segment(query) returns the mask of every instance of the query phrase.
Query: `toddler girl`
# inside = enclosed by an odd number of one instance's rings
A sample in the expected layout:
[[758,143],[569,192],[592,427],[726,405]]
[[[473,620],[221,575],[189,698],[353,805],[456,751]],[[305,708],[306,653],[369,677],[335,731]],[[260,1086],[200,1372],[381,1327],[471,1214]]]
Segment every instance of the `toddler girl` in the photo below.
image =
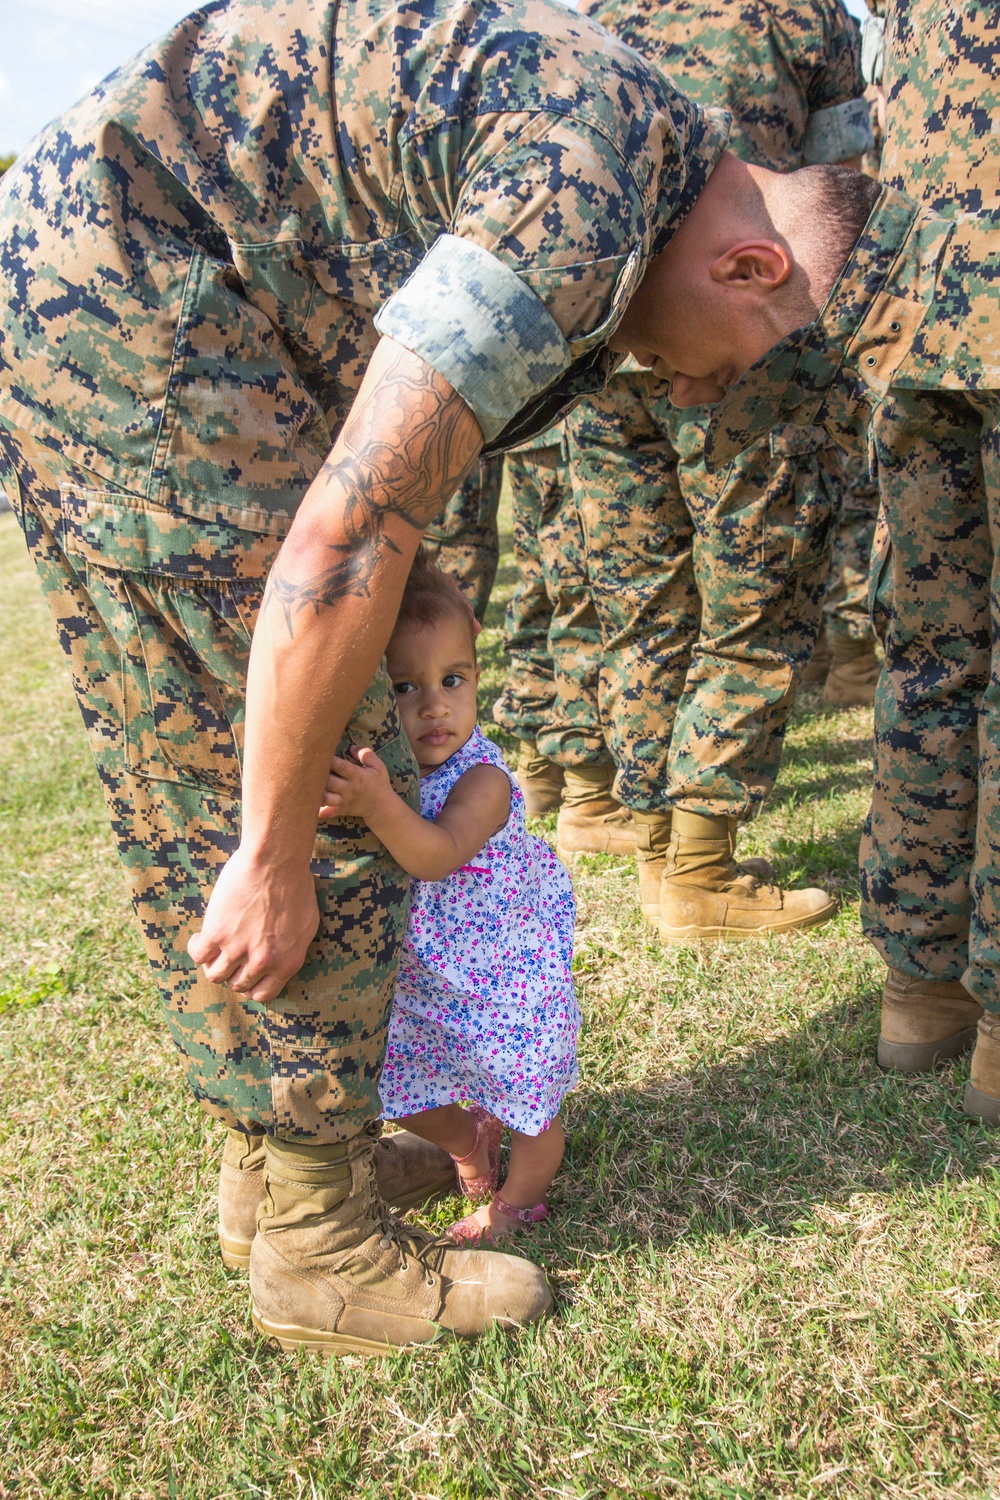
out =
[[[421,810],[419,816],[392,790],[387,773],[372,749],[352,747],[349,759],[334,759],[322,814],[361,817],[414,880],[380,1088],[385,1116],[453,1154],[463,1193],[480,1207],[450,1229],[451,1238],[494,1241],[548,1216],[546,1194],[563,1155],[564,1137],[557,1110],[577,1078],[575,1047],[580,1018],[571,975],[574,902],[569,876],[546,843],[526,832],[522,795],[501,754],[476,726],[478,681],[473,616],[455,584],[420,552],[414,563],[386,655],[403,725],[420,769]],[[502,1193],[497,1193],[500,1137],[504,1123],[513,1130],[509,1166]]]

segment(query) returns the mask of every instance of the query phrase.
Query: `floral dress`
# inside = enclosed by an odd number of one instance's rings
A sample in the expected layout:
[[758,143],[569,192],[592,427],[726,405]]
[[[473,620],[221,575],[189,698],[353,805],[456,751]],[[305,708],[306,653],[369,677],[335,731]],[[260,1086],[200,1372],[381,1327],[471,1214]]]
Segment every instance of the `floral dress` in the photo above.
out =
[[523,798],[498,749],[476,728],[467,743],[421,782],[421,816],[433,822],[462,773],[481,763],[500,767],[511,781],[511,811],[506,823],[468,864],[441,881],[412,881],[410,912],[390,1021],[387,1050],[380,1088],[386,1118],[395,1119],[453,1102],[475,1101],[522,1134],[537,1135],[553,1121],[564,1096],[577,1082],[576,1043],[580,1023],[571,970],[575,904],[569,875],[546,843],[526,831]]

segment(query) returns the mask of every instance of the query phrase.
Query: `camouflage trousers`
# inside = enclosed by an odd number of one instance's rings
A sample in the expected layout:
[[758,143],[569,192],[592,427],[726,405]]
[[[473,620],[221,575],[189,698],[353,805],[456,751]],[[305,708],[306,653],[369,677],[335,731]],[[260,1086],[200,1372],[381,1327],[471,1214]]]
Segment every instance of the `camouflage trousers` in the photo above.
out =
[[829,578],[823,606],[824,619],[829,629],[835,634],[866,641],[874,639],[869,606],[869,587],[872,552],[879,506],[877,485],[869,478],[867,459],[845,454],[843,507],[834,539]]
[[[407,878],[362,823],[324,824],[312,863],[322,921],[304,964],[277,999],[265,1006],[207,982],[185,952],[221,867],[238,844],[240,830],[239,763],[249,642],[278,539],[190,518],[151,504],[69,464],[29,437],[0,428],[0,478],[15,504],[72,676],[152,972],[193,1093],[208,1112],[233,1127],[322,1142],[348,1138],[382,1114],[378,1090],[398,953],[407,913]],[[416,785],[411,753],[399,726],[390,685],[382,671],[355,713],[345,737],[373,746],[390,767],[396,788],[408,796]]]
[[[816,640],[829,565],[829,545],[841,498],[839,452],[816,430],[787,428],[740,459],[726,480],[709,477],[702,461],[707,410],[681,412],[670,406],[663,383],[646,374],[621,374],[602,393],[574,409],[566,423],[575,513],[583,540],[584,569],[602,643],[561,633],[552,652],[555,676],[568,676],[582,698],[596,671],[596,702],[589,687],[588,735],[572,748],[601,755],[594,727],[600,725],[618,771],[617,790],[623,802],[639,811],[678,806],[694,813],[754,817],[777,777],[784,733],[799,677]],[[516,658],[504,704],[529,695],[525,658]],[[557,747],[542,728],[535,736],[545,753]],[[519,733],[505,707],[503,723]],[[573,689],[562,689],[563,701],[572,702]]]
[[1000,673],[995,643],[1000,637],[996,550],[1000,529],[1000,392],[894,391],[876,414],[875,425],[886,541],[873,565],[873,591],[886,651],[875,704],[875,773],[872,805],[862,845],[862,917],[865,930],[888,964],[920,976],[945,980],[960,979],[989,1008],[1000,1012]]
[[504,691],[492,709],[496,721],[519,739],[535,742],[541,753],[562,765],[611,764],[598,704],[598,684],[602,643],[600,623],[589,590],[584,536],[573,497],[564,432],[554,428],[550,444],[512,451],[506,456],[512,503],[514,550],[518,575],[505,616],[505,647],[512,661]]
[[441,513],[434,519],[424,533],[424,546],[441,568],[455,578],[473,608],[478,620],[483,621],[496,577],[499,558],[499,542],[497,522],[503,471],[502,455],[480,460]]

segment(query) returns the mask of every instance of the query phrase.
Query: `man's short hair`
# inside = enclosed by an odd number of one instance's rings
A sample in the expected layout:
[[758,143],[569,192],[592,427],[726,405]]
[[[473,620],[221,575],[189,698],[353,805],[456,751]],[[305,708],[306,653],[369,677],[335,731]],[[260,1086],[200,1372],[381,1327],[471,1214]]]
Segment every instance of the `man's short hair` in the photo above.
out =
[[821,164],[801,168],[794,176],[806,186],[806,199],[814,213],[822,271],[826,273],[828,288],[832,288],[863,230],[874,208],[880,188],[879,183],[862,172],[831,164]]

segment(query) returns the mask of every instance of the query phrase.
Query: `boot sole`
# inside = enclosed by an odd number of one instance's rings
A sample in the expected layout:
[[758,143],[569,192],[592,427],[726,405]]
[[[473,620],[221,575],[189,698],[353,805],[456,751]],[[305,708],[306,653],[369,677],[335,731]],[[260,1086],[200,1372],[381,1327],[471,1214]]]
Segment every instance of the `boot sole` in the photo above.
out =
[[[877,1053],[878,1065],[884,1070],[913,1075],[932,1072],[939,1064],[960,1056],[972,1046],[977,1034],[977,1029],[975,1025],[934,1043],[896,1043],[880,1038]],[[995,1101],[996,1106],[1000,1109],[1000,1101]]]
[[669,944],[686,944],[711,943],[749,940],[807,930],[823,924],[835,915],[838,909],[837,904],[832,904],[805,918],[797,918],[782,924],[772,924],[743,929],[724,926],[673,928],[659,920],[656,925],[662,941]]
[[963,1102],[963,1109],[966,1114],[976,1118],[989,1125],[1000,1125],[1000,1099],[982,1092],[970,1082],[966,1086]]
[[[455,1194],[457,1187],[454,1175],[450,1173],[429,1189],[420,1189],[401,1198],[386,1201],[391,1208],[402,1211],[430,1205]],[[219,1236],[220,1254],[224,1265],[230,1270],[249,1271],[252,1241],[239,1239],[229,1235],[224,1235],[220,1229]]]
[[341,1357],[356,1354],[374,1356],[386,1356],[396,1354],[406,1349],[427,1347],[438,1340],[440,1334],[422,1344],[395,1345],[298,1325],[284,1325],[276,1323],[259,1314],[256,1308],[251,1307],[251,1319],[254,1329],[262,1336],[276,1341],[284,1352],[304,1351]]
[[219,1235],[220,1252],[223,1263],[228,1269],[245,1271],[249,1271],[251,1247],[252,1241],[239,1239],[225,1235],[220,1230]]

